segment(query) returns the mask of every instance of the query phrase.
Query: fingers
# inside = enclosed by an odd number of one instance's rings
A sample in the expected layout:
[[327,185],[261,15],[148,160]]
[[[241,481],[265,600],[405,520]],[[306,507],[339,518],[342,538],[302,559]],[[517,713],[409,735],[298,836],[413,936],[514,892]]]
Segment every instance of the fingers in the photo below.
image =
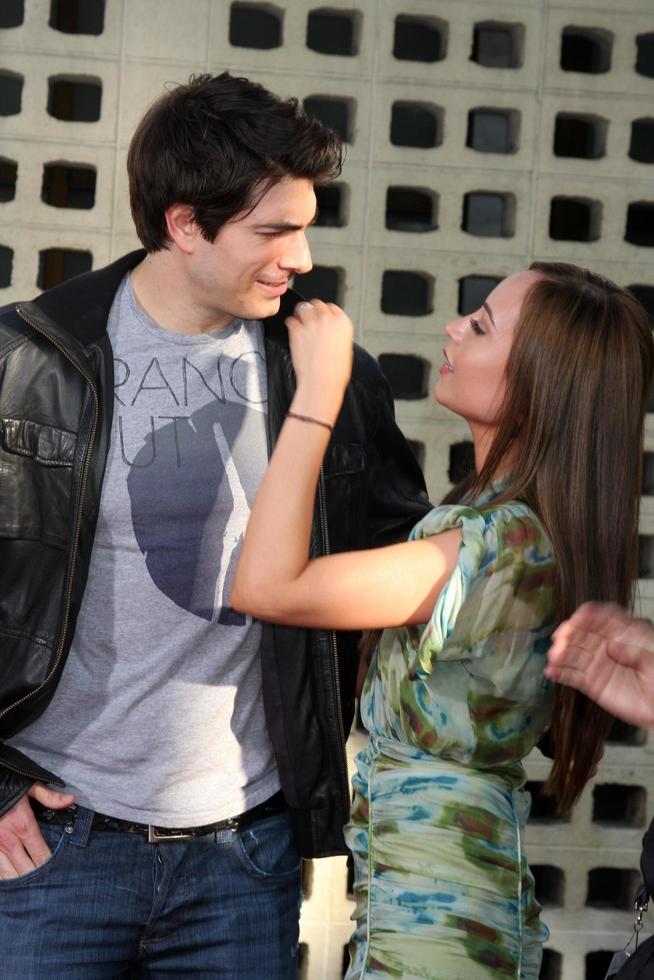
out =
[[544,676],[553,681],[559,684],[572,687],[578,690],[585,690],[584,672],[568,666],[561,666],[550,663],[549,662],[544,671]]
[[71,794],[53,790],[41,783],[35,783],[28,791],[28,796],[32,797],[44,806],[50,809],[61,809],[70,806],[75,801],[75,797]]
[[26,795],[0,818],[0,878],[7,879],[27,874],[43,863],[51,856],[51,852],[41,832]]
[[584,604],[577,609],[570,618],[569,622],[575,627],[582,630],[587,630],[608,637],[630,625],[633,621],[624,609],[615,604],[590,602]]
[[552,664],[558,666],[573,666],[578,670],[585,670],[592,662],[594,657],[606,642],[602,637],[582,630],[576,630],[569,621],[560,628],[553,634],[553,641],[548,653],[548,661]]

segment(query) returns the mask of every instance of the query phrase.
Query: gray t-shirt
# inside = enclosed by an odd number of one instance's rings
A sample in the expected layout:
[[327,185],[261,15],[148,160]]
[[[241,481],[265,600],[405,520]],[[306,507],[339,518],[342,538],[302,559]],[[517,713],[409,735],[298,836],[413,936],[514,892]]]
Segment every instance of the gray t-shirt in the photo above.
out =
[[178,334],[157,326],[139,307],[127,276],[116,294],[107,326],[115,357],[115,401],[111,441],[88,580],[69,658],[56,694],[44,714],[10,742],[63,779],[80,804],[117,817],[167,826],[198,826],[242,812],[273,794],[280,787],[262,704],[260,656],[261,624],[230,609],[230,586],[250,508],[267,463],[266,418],[266,380],[262,323],[236,320],[222,331],[198,335]]

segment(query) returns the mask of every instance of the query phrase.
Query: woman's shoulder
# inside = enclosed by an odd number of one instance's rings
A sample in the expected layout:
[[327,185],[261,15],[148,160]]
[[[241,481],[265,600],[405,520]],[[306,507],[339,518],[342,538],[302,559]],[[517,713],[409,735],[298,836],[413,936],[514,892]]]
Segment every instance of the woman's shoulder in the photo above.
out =
[[448,504],[435,507],[416,525],[410,536],[414,539],[430,536],[457,527],[461,529],[463,541],[497,557],[512,555],[514,560],[519,554],[525,561],[532,557],[540,561],[552,556],[552,547],[542,522],[529,506],[521,501],[510,500],[502,503],[489,502],[481,505],[469,504]]

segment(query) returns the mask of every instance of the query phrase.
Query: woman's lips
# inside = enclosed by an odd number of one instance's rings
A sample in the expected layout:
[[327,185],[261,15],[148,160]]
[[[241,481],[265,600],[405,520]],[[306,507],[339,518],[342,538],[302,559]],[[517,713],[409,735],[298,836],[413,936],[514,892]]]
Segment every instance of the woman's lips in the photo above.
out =
[[453,372],[454,368],[449,359],[447,353],[445,349],[443,349],[443,353],[445,361],[439,370],[439,374],[444,375]]

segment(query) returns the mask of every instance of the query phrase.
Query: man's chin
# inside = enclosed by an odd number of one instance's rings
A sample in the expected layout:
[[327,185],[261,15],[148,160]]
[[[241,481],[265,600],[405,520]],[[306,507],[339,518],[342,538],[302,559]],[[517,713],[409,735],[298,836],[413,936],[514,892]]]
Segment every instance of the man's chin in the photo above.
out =
[[268,297],[266,298],[258,298],[255,302],[247,303],[247,312],[244,311],[239,314],[242,318],[252,320],[263,319],[273,316],[280,311],[281,297]]

